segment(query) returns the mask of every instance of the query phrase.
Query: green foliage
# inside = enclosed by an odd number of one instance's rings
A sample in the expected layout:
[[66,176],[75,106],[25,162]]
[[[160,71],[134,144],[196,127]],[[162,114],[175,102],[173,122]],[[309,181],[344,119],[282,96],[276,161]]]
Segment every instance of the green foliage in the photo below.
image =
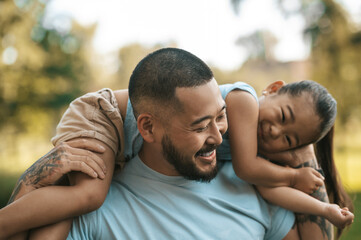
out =
[[6,205],[9,199],[16,182],[19,177],[19,175],[15,174],[9,174],[2,172],[1,171],[0,178],[0,209]]
[[141,59],[146,55],[155,50],[155,48],[145,48],[145,47],[138,44],[132,44],[127,46],[126,46],[119,50],[118,54],[119,66],[116,76],[115,75],[117,84],[116,89],[127,88],[128,86],[129,79],[131,75],[133,70]]
[[18,132],[26,131],[27,127],[25,111],[31,113],[31,109],[45,111],[52,115],[58,120],[60,110],[87,89],[85,87],[92,81],[86,57],[84,44],[91,39],[91,35],[85,31],[59,31],[55,28],[45,28],[43,14],[46,6],[40,1],[31,0],[25,1],[16,1],[6,0],[0,2],[0,40],[2,44],[0,50],[1,55],[0,66],[0,109],[0,130],[10,125],[15,126]]
[[[66,18],[55,19],[57,24],[45,21],[44,14],[46,7],[45,1],[33,0],[2,0],[0,4],[0,137],[0,169],[22,172],[29,164],[35,160],[34,153],[44,154],[49,148],[49,140],[52,135],[65,107],[75,98],[88,91],[88,87],[92,84],[93,78],[89,61],[89,43],[92,38],[95,29],[94,25],[88,28],[80,26]],[[41,151],[44,145],[48,147],[45,151]]]
[[313,74],[313,78],[326,86],[335,97],[338,102],[338,116],[341,124],[346,125],[352,117],[360,117],[353,113],[360,110],[361,104],[361,100],[358,96],[361,89],[361,57],[359,53],[361,49],[361,42],[357,39],[361,31],[353,31],[352,24],[348,19],[347,13],[334,1],[328,0],[323,0],[322,5],[324,10],[315,23],[309,27],[312,37],[312,62],[314,69]]
[[[148,54],[160,48],[167,47],[176,47],[176,44],[172,42],[169,42],[165,44],[158,44],[149,47],[143,46],[137,43],[127,45],[120,49],[117,53],[117,59],[118,61],[117,68],[114,74],[108,76],[108,80],[106,86],[112,89],[124,89],[128,88],[128,83],[133,70],[141,59]],[[101,87],[104,87],[104,83],[103,83]]]

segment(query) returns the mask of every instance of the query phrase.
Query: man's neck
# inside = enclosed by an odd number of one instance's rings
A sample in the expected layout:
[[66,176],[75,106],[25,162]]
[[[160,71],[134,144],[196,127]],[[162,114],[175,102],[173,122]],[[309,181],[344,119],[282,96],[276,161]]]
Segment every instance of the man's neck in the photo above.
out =
[[142,147],[138,155],[142,162],[147,166],[155,171],[168,176],[178,176],[180,175],[175,169],[173,165],[171,164],[165,159],[161,150],[144,142]]

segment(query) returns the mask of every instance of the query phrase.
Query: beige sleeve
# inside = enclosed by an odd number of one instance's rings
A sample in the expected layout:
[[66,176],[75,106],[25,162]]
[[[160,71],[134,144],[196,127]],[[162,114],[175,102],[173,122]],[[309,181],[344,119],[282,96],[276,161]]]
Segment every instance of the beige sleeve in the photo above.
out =
[[113,150],[116,157],[116,163],[121,163],[123,156],[123,120],[122,120],[116,99],[112,90],[108,89],[103,89],[98,92],[90,93],[78,98],[72,102],[62,117],[56,129],[56,135],[51,140],[54,146],[66,141],[77,138],[93,138],[101,141],[108,145]]

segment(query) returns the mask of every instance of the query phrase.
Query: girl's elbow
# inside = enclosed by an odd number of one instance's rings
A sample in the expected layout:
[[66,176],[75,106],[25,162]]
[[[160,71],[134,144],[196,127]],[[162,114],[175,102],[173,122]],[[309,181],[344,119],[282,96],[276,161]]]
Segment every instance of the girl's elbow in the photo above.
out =
[[272,193],[272,188],[259,186],[256,186],[256,188],[259,193],[262,197],[263,198],[268,201],[270,201]]
[[234,168],[236,174],[238,178],[239,178],[243,180],[253,184],[255,179],[256,174],[254,173],[253,169],[246,167],[242,167],[238,168]]
[[101,207],[105,200],[106,196],[106,194],[104,194],[96,192],[93,192],[88,194],[88,199],[87,199],[89,207],[90,207],[90,211],[93,211]]
[[93,189],[93,190],[88,191],[84,192],[81,196],[80,203],[82,211],[82,215],[83,213],[87,213],[96,210],[101,207],[104,202],[106,197],[106,193],[103,193],[103,191],[97,191]]

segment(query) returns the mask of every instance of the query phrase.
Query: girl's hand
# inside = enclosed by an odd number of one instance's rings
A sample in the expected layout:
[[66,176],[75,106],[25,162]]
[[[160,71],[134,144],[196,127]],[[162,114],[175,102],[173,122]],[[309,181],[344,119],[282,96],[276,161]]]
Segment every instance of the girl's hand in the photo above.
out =
[[293,180],[291,184],[291,187],[293,187],[308,194],[311,194],[324,184],[324,177],[317,171],[314,168],[310,167],[301,167],[303,168],[293,169],[295,170],[295,174]]
[[30,185],[36,188],[38,188],[55,184],[62,176],[72,171],[79,171],[84,173],[93,178],[97,178],[104,179],[106,170],[104,162],[96,153],[102,153],[106,150],[102,146],[89,139],[76,139],[59,145],[55,147],[49,152],[37,161],[24,173],[22,177],[26,185]]
[[327,204],[324,211],[325,212],[325,216],[324,217],[328,220],[335,226],[338,228],[342,229],[349,225],[353,223],[354,218],[354,214],[347,209],[349,208],[340,208],[338,205],[334,204]]

